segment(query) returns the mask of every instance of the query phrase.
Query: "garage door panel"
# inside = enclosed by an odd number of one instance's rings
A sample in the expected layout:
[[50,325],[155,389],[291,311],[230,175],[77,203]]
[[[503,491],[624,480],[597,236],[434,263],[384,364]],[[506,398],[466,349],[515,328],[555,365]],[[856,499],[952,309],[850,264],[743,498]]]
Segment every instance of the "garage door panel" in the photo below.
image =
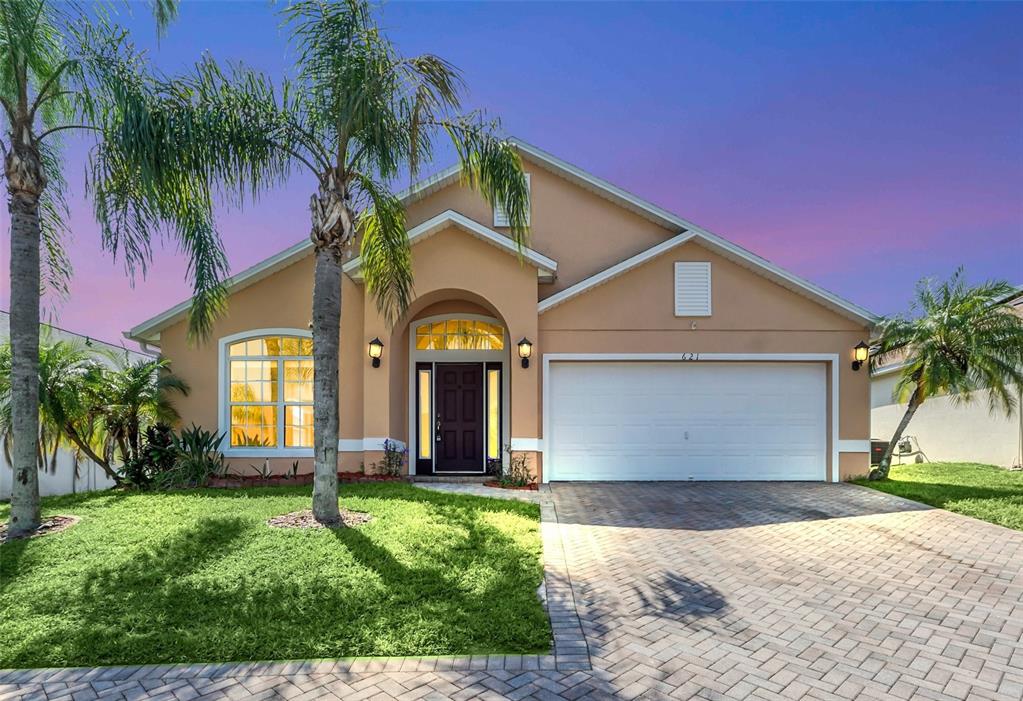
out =
[[630,480],[640,479],[691,480],[821,480],[826,476],[826,377],[823,363],[770,363],[556,362],[551,364],[549,395],[548,473],[551,479]]

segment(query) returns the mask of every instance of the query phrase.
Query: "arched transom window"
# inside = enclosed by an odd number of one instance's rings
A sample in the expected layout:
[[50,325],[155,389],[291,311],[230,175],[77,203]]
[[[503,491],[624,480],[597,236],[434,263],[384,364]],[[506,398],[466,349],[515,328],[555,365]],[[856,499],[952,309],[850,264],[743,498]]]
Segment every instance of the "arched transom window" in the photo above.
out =
[[227,345],[229,388],[230,446],[237,448],[311,448],[313,444],[313,381],[312,339],[307,337],[275,335],[240,340]]
[[415,340],[416,350],[503,350],[505,346],[504,329],[500,324],[481,320],[463,319],[448,319],[440,321],[423,323],[416,327]]

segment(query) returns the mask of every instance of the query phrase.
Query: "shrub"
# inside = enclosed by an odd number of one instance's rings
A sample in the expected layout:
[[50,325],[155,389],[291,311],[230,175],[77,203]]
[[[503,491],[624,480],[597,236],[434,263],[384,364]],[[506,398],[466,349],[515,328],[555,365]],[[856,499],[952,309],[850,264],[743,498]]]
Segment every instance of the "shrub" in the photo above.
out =
[[508,467],[502,474],[499,481],[502,486],[511,487],[522,487],[530,485],[535,481],[535,477],[531,472],[529,468],[529,462],[527,454],[522,452],[513,452],[510,445],[505,448],[509,456],[509,463]]
[[407,449],[401,448],[394,442],[388,439],[384,441],[383,445],[384,451],[384,456],[379,465],[373,465],[377,469],[373,470],[379,474],[397,477],[401,475],[404,464],[407,457]]
[[164,473],[173,470],[177,456],[172,429],[164,424],[156,424],[146,428],[143,441],[136,454],[127,460],[123,467],[124,483],[140,489],[148,489]]
[[153,481],[154,486],[161,489],[206,485],[210,477],[223,475],[225,467],[224,457],[220,447],[225,435],[205,430],[194,424],[188,428],[183,430],[176,436],[171,436],[174,461],[171,465],[154,476]]

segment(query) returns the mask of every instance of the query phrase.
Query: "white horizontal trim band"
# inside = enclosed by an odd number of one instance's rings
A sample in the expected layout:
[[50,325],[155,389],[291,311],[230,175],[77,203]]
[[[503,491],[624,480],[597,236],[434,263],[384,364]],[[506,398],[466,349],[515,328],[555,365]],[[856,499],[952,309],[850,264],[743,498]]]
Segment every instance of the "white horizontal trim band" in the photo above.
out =
[[386,437],[368,437],[361,439],[339,439],[338,444],[339,451],[344,452],[379,451],[384,451],[384,441],[390,441],[398,446],[398,450],[403,450],[407,447],[404,442],[397,439]]
[[857,453],[861,453],[870,452],[870,440],[840,439],[838,442],[838,452]]
[[516,438],[512,437],[510,441],[511,451],[520,451],[543,452],[543,439],[537,438]]

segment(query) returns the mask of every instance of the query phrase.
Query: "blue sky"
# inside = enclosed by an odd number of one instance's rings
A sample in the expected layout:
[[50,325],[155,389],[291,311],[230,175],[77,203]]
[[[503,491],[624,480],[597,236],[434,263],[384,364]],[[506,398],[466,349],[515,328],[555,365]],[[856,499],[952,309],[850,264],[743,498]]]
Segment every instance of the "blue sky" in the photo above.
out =
[[[811,4],[527,3],[394,3],[383,6],[383,23],[404,53],[433,52],[462,68],[469,90],[466,105],[501,117],[506,133],[514,134],[740,244],[878,313],[903,310],[918,277],[947,275],[963,264],[971,280],[1000,277],[1023,283],[1023,41],[1023,5],[964,3]],[[183,262],[171,251],[161,253],[147,280],[130,287],[120,266],[99,252],[98,236],[80,188],[84,154],[81,144],[70,143],[67,154],[73,189],[76,275],[71,298],[57,309],[56,321],[67,328],[109,338],[187,296]],[[290,69],[292,59],[271,5],[260,2],[184,2],[179,22],[157,44],[151,20],[140,4],[123,19],[162,70],[186,71],[204,50],[223,61],[240,61],[276,76]],[[306,236],[308,198],[315,185],[304,174],[244,212],[224,212],[219,223],[235,272]]]

